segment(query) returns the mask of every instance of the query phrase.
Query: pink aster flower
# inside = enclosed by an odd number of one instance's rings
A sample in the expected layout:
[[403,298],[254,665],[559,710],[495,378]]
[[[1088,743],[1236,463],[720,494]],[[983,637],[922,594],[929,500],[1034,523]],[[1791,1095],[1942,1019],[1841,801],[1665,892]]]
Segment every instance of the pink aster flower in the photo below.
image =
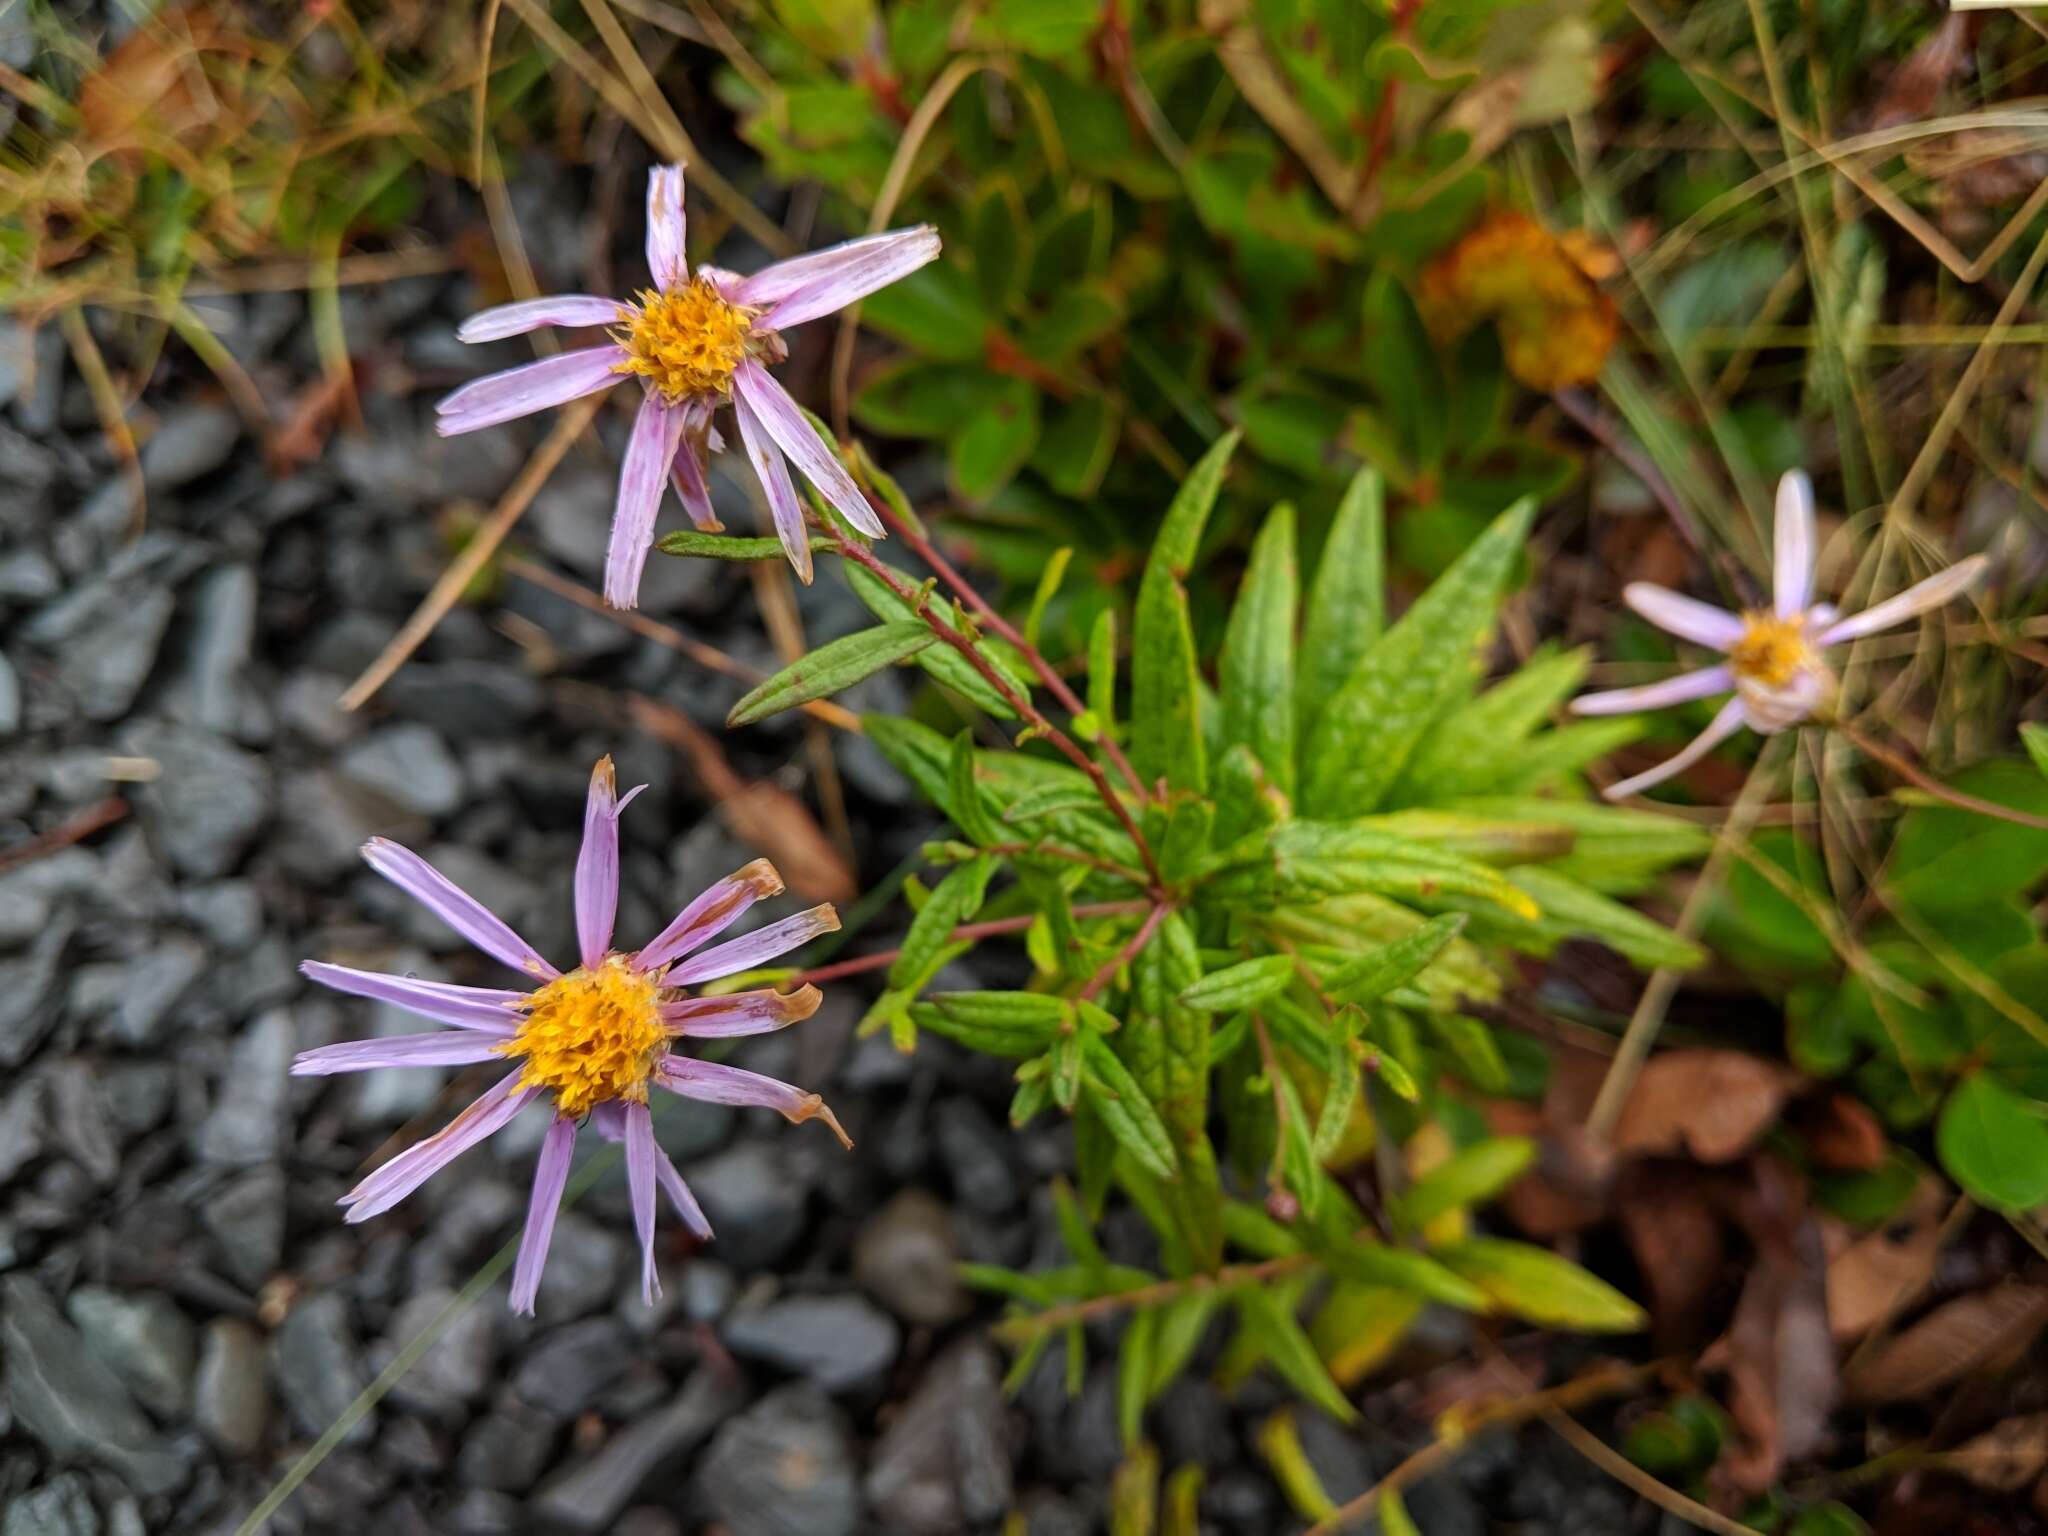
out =
[[1949,601],[1968,587],[1985,568],[1985,557],[1973,556],[1860,613],[1842,619],[1833,606],[1810,600],[1817,548],[1812,489],[1806,474],[1793,470],[1779,481],[1774,523],[1773,607],[1736,615],[1649,583],[1632,583],[1624,589],[1624,601],[1666,632],[1725,653],[1725,662],[1649,685],[1584,695],[1572,702],[1575,713],[1601,715],[1664,707],[1732,691],[1733,695],[1703,732],[1671,759],[1603,791],[1609,800],[1632,796],[1685,770],[1745,725],[1763,734],[1773,734],[1803,722],[1831,701],[1837,684],[1821,653],[1828,647],[1893,627]]
[[852,1144],[822,1098],[763,1075],[676,1054],[676,1037],[727,1038],[774,1031],[812,1015],[822,999],[814,986],[692,997],[689,987],[749,970],[839,926],[834,907],[824,904],[709,948],[702,948],[762,898],[782,892],[782,881],[764,859],[710,886],[637,953],[611,948],[619,888],[618,817],[638,789],[619,797],[609,756],[594,769],[573,885],[581,964],[560,972],[513,930],[415,854],[387,840],[373,839],[363,849],[365,860],[483,951],[526,976],[521,990],[459,986],[306,961],[302,973],[336,990],[393,1004],[451,1028],[405,1036],[361,1040],[304,1052],[293,1062],[296,1075],[321,1075],[386,1067],[457,1066],[502,1060],[514,1068],[440,1131],[389,1160],[341,1199],[351,1224],[388,1211],[465,1151],[504,1127],[526,1103],[545,1098],[556,1111],[541,1150],[511,1289],[512,1310],[531,1314],[579,1124],[587,1120],[604,1139],[624,1142],[629,1187],[643,1258],[643,1295],[650,1301],[658,1292],[653,1253],[656,1185],[666,1192],[682,1222],[703,1239],[711,1227],[673,1164],[655,1141],[648,1099],[651,1087],[709,1103],[773,1108],[794,1123],[821,1118],[848,1148]]
[[940,252],[939,236],[929,225],[878,234],[775,264],[747,277],[708,266],[691,275],[684,257],[684,167],[656,166],[648,183],[646,253],[655,286],[632,301],[564,294],[500,306],[471,317],[458,332],[464,342],[492,341],[549,326],[612,326],[612,343],[553,356],[471,382],[439,402],[437,430],[447,436],[492,426],[607,389],[627,375],[639,375],[645,391],[623,462],[607,562],[604,597],[614,608],[634,608],[665,484],[671,483],[699,529],[719,529],[706,482],[707,455],[723,446],[711,424],[718,407],[731,401],[746,454],[762,481],[778,536],[801,580],[812,579],[803,510],[787,467],[791,462],[856,529],[879,539],[885,531],[854,482],[787,392],[766,370],[788,355],[779,331],[838,310],[923,267]]

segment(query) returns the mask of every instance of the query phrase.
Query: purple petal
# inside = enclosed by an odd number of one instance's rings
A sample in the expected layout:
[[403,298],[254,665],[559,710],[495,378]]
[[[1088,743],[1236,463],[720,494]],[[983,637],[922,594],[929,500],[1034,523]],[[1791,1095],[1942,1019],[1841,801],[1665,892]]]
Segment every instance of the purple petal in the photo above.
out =
[[626,358],[625,350],[616,344],[568,352],[480,378],[454,391],[437,404],[437,433],[446,437],[481,429],[544,410],[605,389],[620,381],[616,365]]
[[647,190],[646,258],[656,287],[664,291],[680,286],[688,277],[685,247],[684,166],[680,163],[655,166],[650,172]]
[[487,342],[527,333],[543,327],[590,327],[618,325],[631,311],[633,307],[612,299],[587,295],[555,295],[497,306],[469,317],[458,329],[458,339],[470,343]]
[[1585,715],[1609,715],[1661,708],[1729,691],[1735,686],[1732,671],[1724,665],[1678,675],[1653,684],[1583,695],[1573,700],[1570,707],[1574,713]]
[[1625,587],[1623,597],[1629,606],[1666,632],[1726,652],[1742,637],[1745,627],[1740,617],[1651,583],[1633,582]]
[[416,854],[385,838],[373,838],[362,847],[363,857],[370,867],[396,884],[477,947],[514,968],[552,980],[561,974],[512,929]]
[[624,1110],[626,1166],[634,1220],[642,1250],[643,1301],[650,1305],[661,1292],[655,1266],[654,1248],[656,1167],[661,1155],[654,1138],[650,1109],[643,1103],[629,1103]]
[[797,948],[820,934],[837,931],[840,925],[836,910],[828,902],[708,949],[672,968],[664,979],[665,986],[678,987],[715,979],[745,971]]
[[784,459],[772,437],[743,394],[735,390],[733,401],[743,447],[754,467],[767,496],[774,525],[789,561],[801,581],[809,585],[814,575],[804,514]]
[[587,1122],[604,1141],[615,1144],[622,1141],[625,1135],[624,1114],[624,1102],[619,1100],[608,1100],[593,1106]]
[[1743,701],[1739,697],[1730,700],[1718,713],[1708,727],[1676,755],[1646,772],[1608,787],[1602,792],[1610,801],[1629,798],[1684,771],[1702,758],[1746,723]]
[[657,1147],[656,1174],[662,1188],[668,1195],[680,1219],[701,1240],[709,1241],[713,1235],[711,1226],[698,1203],[668,1156]]
[[724,527],[712,503],[704,466],[699,457],[699,448],[687,427],[680,441],[671,468],[671,483],[695,527],[704,532],[718,532]]
[[684,413],[650,393],[642,400],[622,466],[605,572],[605,601],[615,609],[630,610],[636,606],[638,586],[653,540],[663,487],[681,437]]
[[660,1006],[663,1023],[672,1033],[695,1038],[719,1038],[752,1035],[770,1032],[811,1017],[822,1003],[822,994],[814,986],[806,985],[787,993],[766,989],[715,996],[693,997]]
[[815,1118],[824,1120],[847,1149],[853,1146],[840,1124],[819,1095],[807,1093],[781,1081],[743,1069],[668,1054],[657,1067],[655,1082],[674,1093],[701,1101],[732,1106],[770,1108],[797,1124]]
[[885,537],[883,525],[841,463],[783,387],[752,358],[742,361],[734,373],[735,396],[750,405],[782,452],[842,515],[869,537]]
[[317,961],[304,961],[299,971],[311,980],[341,992],[392,1004],[440,1023],[506,1037],[513,1033],[520,1021],[518,1011],[528,994],[516,991],[470,987],[359,970]]
[[290,1070],[293,1076],[316,1076],[392,1067],[465,1065],[501,1058],[503,1041],[479,1032],[456,1030],[364,1039],[306,1051],[296,1056]]
[[640,950],[633,962],[638,969],[650,971],[709,941],[736,921],[755,901],[777,895],[784,889],[782,879],[768,860],[759,858],[728,877],[719,880],[688,904],[654,940]]
[[1988,562],[1985,556],[1977,554],[1862,612],[1841,620],[1822,632],[1818,638],[1820,645],[1832,645],[1886,629],[1946,603],[1966,589],[1982,574]]
[[1775,613],[1781,618],[1791,618],[1804,612],[1810,600],[1815,557],[1815,513],[1811,480],[1800,470],[1787,471],[1778,485],[1774,518],[1774,550],[1773,573]]
[[[582,964],[592,970],[602,963],[611,946],[619,891],[618,817],[624,803],[617,796],[614,763],[608,754],[595,765],[588,791],[583,836],[574,876],[574,900]],[[637,789],[625,797],[628,802]]]
[[346,1222],[361,1222],[392,1208],[465,1151],[503,1127],[539,1090],[514,1090],[521,1073],[512,1072],[472,1103],[441,1131],[404,1151],[364,1179],[338,1203],[348,1207]]
[[559,1116],[550,1124],[537,1162],[527,1218],[515,1262],[510,1297],[511,1310],[516,1314],[532,1315],[563,1189],[570,1170],[576,1135],[576,1122]]
[[935,228],[925,225],[868,236],[779,263],[743,279],[732,294],[736,303],[769,308],[757,324],[767,329],[791,326],[840,309],[917,270],[937,257],[941,247]]

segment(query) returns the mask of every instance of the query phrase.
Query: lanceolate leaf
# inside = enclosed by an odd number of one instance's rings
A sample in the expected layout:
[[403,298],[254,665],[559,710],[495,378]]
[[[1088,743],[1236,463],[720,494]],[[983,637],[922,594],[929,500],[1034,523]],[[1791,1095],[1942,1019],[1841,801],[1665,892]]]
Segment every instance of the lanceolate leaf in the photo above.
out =
[[1208,780],[1199,719],[1199,675],[1184,583],[1239,435],[1234,432],[1219,440],[1193,468],[1165,515],[1141,584],[1134,619],[1132,659],[1132,759],[1146,783],[1163,776],[1173,788],[1204,791]]
[[937,994],[910,1009],[915,1024],[972,1049],[1012,1058],[1034,1057],[1047,1050],[1058,1032],[1070,1019],[1069,1007],[1058,998],[1033,993],[963,992]]
[[730,710],[727,723],[732,726],[747,725],[777,712],[836,693],[896,662],[917,654],[935,642],[931,630],[921,622],[909,620],[861,631],[826,644],[788,666],[745,694]]
[[1463,929],[1467,919],[1461,914],[1444,914],[1429,920],[1413,933],[1363,955],[1323,977],[1324,988],[1337,1003],[1360,1003],[1372,1001],[1412,979],[1428,966]]
[[1554,711],[1580,686],[1590,657],[1584,649],[1537,655],[1507,678],[1437,721],[1419,742],[1390,798],[1390,803],[1439,805],[1455,796],[1492,792],[1516,775],[1521,766],[1518,745],[1548,721]]
[[1357,1240],[1320,1255],[1331,1272],[1358,1283],[1409,1292],[1470,1311],[1489,1311],[1488,1293],[1433,1258],[1410,1249]]
[[988,847],[1004,840],[1001,831],[987,807],[976,775],[975,756],[971,732],[964,730],[955,738],[949,764],[949,786],[952,796],[954,822],[968,839],[979,847]]
[[1252,1285],[1236,1292],[1242,1326],[1254,1335],[1265,1356],[1292,1385],[1320,1409],[1347,1424],[1356,1418],[1355,1410],[1332,1379],[1307,1334],[1289,1308],[1272,1292]]
[[1384,623],[1384,491],[1378,471],[1366,468],[1352,480],[1340,504],[1325,544],[1306,609],[1298,681],[1298,714],[1303,737],[1313,728],[1321,711],[1353,671],[1359,659],[1379,637]]
[[1294,509],[1285,503],[1272,511],[1253,546],[1250,564],[1229,623],[1220,664],[1223,748],[1243,743],[1253,751],[1273,784],[1291,796],[1295,777],[1294,653],[1298,581]]
[[917,987],[925,978],[930,961],[947,945],[953,929],[969,920],[980,907],[997,860],[983,854],[950,872],[937,887],[913,921],[888,977],[892,988]]
[[1082,1089],[1090,1104],[1120,1145],[1145,1171],[1162,1180],[1171,1180],[1176,1172],[1173,1145],[1156,1109],[1125,1065],[1098,1035],[1089,1033],[1085,1047]]
[[1252,958],[1210,973],[1180,993],[1179,1000],[1183,1005],[1208,1013],[1234,1012],[1253,1007],[1288,985],[1293,973],[1293,963],[1286,955],[1274,955]]
[[1520,1136],[1489,1138],[1459,1152],[1418,1180],[1391,1203],[1394,1216],[1407,1230],[1420,1230],[1439,1216],[1474,1205],[1493,1197],[1517,1180],[1535,1158],[1536,1144]]
[[1642,1308],[1608,1284],[1549,1250],[1503,1239],[1471,1238],[1433,1248],[1434,1256],[1484,1292],[1502,1309],[1543,1325],[1586,1331],[1628,1332],[1642,1328],[1646,1320]]
[[[656,545],[663,553],[679,556],[692,556],[739,562],[778,560],[786,558],[780,540],[773,537],[737,537],[680,529],[663,536]],[[821,535],[811,535],[809,542],[813,553],[830,553],[835,547],[831,539]]]
[[1443,705],[1471,675],[1480,641],[1492,626],[1503,586],[1534,513],[1534,500],[1525,499],[1500,516],[1364,655],[1321,715],[1310,738],[1303,768],[1302,806],[1305,814],[1333,818],[1363,815],[1376,809]]
[[1467,906],[1475,929],[1532,954],[1547,956],[1566,938],[1595,938],[1643,967],[1695,968],[1705,961],[1704,950],[1627,906],[1585,888],[1545,867],[1526,866],[1507,872],[1507,879],[1528,896],[1538,913],[1534,918],[1463,900],[1461,892],[1447,895],[1443,904]]
[[[959,693],[995,718],[1014,719],[1015,712],[1001,694],[961,652],[942,642],[919,654],[917,663],[932,679]],[[850,587],[874,616],[888,623],[917,620],[911,609],[888,585],[862,566],[846,561],[844,567]],[[1015,676],[988,644],[976,644],[977,654],[1009,682],[1020,697],[1028,697],[1028,684]]]

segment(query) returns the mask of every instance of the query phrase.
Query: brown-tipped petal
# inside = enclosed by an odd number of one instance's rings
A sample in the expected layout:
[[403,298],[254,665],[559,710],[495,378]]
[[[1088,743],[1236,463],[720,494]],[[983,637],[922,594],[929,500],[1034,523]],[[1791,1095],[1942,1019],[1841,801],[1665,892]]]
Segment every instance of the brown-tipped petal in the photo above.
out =
[[836,931],[840,925],[836,910],[828,902],[709,949],[676,966],[667,976],[668,985],[681,986],[717,979],[750,970],[797,948],[821,934]]
[[700,1038],[726,1038],[771,1032],[811,1017],[823,1002],[820,990],[807,984],[788,993],[766,989],[715,996],[691,997],[661,1006],[662,1020],[672,1034]]
[[705,890],[635,957],[634,964],[641,970],[653,970],[702,945],[731,925],[756,901],[779,894],[784,888],[779,874],[766,859],[758,859]]

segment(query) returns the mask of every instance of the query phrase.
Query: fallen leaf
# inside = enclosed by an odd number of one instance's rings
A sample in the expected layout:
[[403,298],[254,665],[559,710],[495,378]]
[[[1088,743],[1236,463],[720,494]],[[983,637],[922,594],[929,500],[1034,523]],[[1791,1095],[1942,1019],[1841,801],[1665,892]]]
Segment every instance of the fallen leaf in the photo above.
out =
[[[1540,1150],[1535,1165],[1500,1194],[1499,1207],[1525,1235],[1544,1242],[1591,1228],[1607,1215],[1607,1202],[1604,1181],[1592,1175],[1571,1150],[1571,1143],[1558,1135],[1547,1113],[1520,1101],[1494,1100],[1485,1104],[1485,1115],[1494,1134],[1524,1136],[1536,1141]],[[1581,1134],[1574,1139],[1582,1144],[1586,1140]]]
[[639,694],[629,696],[630,711],[639,727],[683,752],[736,838],[770,860],[791,892],[805,900],[847,902],[859,895],[854,873],[801,800],[769,782],[745,782],[732,770],[715,738],[679,711]]
[[1801,1106],[1797,1119],[1798,1129],[1812,1161],[1821,1168],[1845,1172],[1869,1171],[1882,1165],[1889,1152],[1889,1143],[1875,1114],[1852,1095],[1840,1092],[1830,1092]]
[[1830,1222],[1824,1230],[1841,1239],[1828,1244],[1827,1293],[1830,1327],[1837,1341],[1855,1338],[1897,1315],[1914,1301],[1932,1277],[1940,1247],[1942,1222],[1951,1197],[1932,1175],[1925,1178],[1898,1218],[1877,1231],[1854,1235],[1844,1223]]
[[1989,1369],[2029,1346],[2048,1321],[2048,1287],[2015,1283],[1961,1297],[1946,1303],[1851,1366],[1843,1381],[1850,1400],[1861,1404],[1913,1399],[1937,1390],[1978,1371]]
[[1526,214],[1497,209],[1424,267],[1417,289],[1417,305],[1431,332],[1447,342],[1490,319],[1496,321],[1508,372],[1530,388],[1549,391],[1592,382],[1600,372],[1619,332],[1619,311],[1559,238]]
[[1979,1487],[2001,1492],[2014,1492],[2039,1476],[2048,1464],[2048,1413],[2036,1413],[2009,1418],[1941,1456],[1942,1465],[1960,1474]]
[[1705,1305],[1724,1276],[1726,1249],[1722,1222],[1696,1171],[1665,1166],[1639,1168],[1624,1176],[1616,1192],[1616,1210],[1624,1236],[1647,1285],[1659,1351],[1669,1352],[1696,1345],[1703,1330]]
[[1776,1120],[1798,1078],[1780,1066],[1739,1052],[1711,1048],[1669,1051],[1646,1062],[1617,1121],[1614,1140],[1617,1149],[1633,1156],[1687,1154],[1698,1161],[1711,1164],[1731,1161],[1745,1153]]

